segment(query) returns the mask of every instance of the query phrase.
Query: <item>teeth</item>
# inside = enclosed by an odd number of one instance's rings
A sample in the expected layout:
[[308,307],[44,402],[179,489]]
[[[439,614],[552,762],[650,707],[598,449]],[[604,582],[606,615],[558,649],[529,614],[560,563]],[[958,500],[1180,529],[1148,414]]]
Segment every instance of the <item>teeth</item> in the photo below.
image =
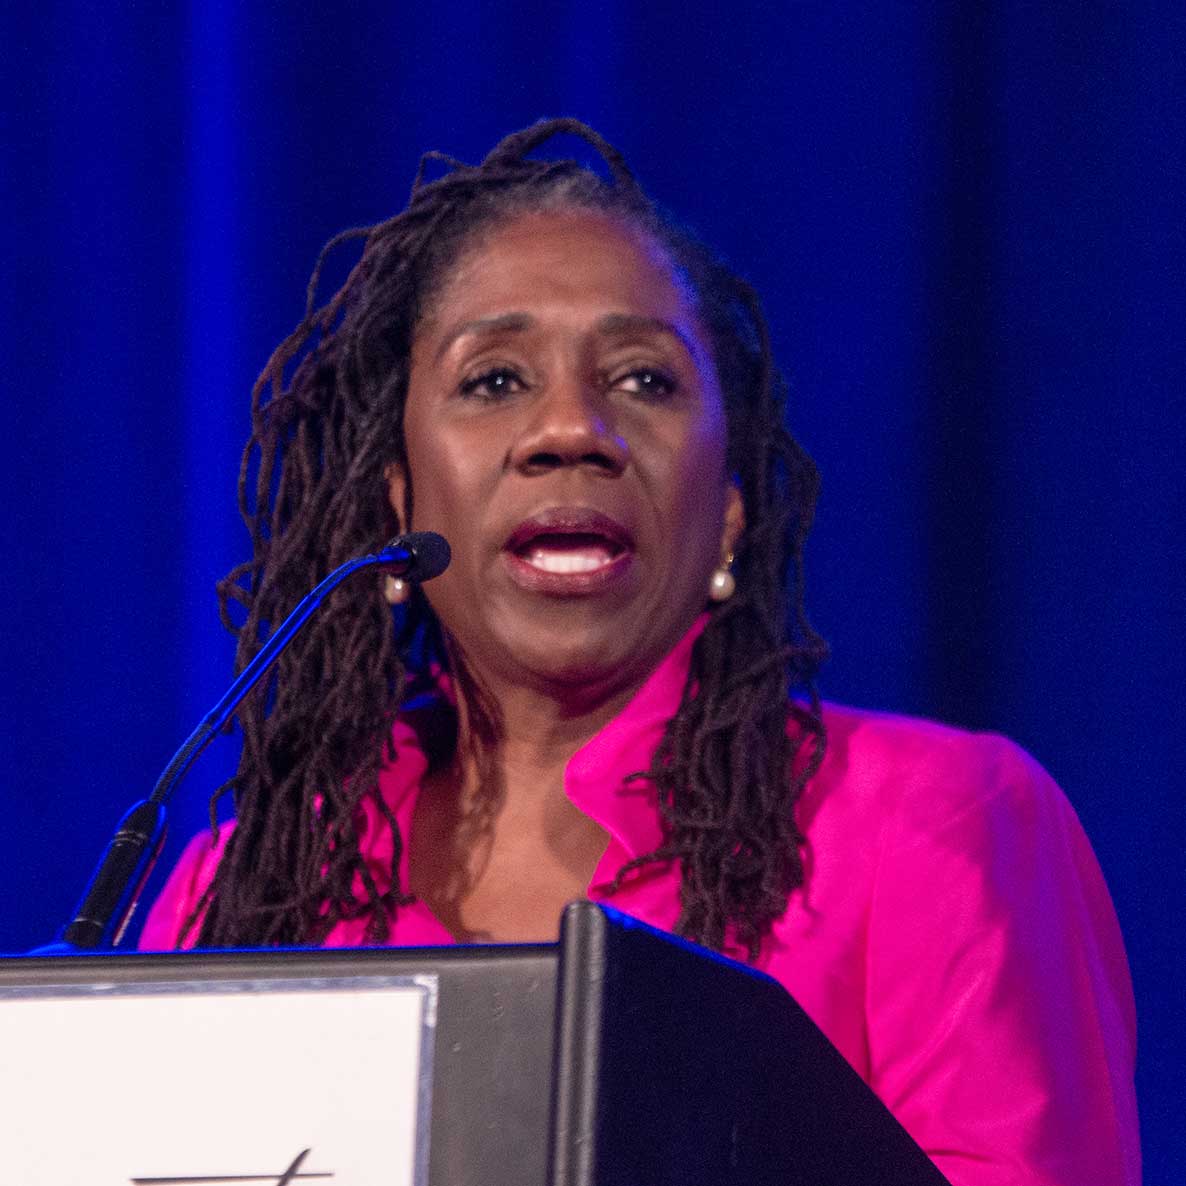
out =
[[582,573],[594,571],[611,563],[612,556],[604,549],[558,550],[535,548],[525,558],[530,565],[545,572],[563,574]]

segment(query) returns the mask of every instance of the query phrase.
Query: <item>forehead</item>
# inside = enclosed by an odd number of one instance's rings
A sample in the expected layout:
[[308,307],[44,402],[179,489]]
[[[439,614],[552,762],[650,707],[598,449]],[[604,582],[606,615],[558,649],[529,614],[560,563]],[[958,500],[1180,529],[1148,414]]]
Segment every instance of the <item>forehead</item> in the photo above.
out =
[[595,316],[618,312],[672,320],[692,330],[696,321],[695,302],[689,286],[662,246],[647,231],[610,214],[581,210],[530,212],[510,218],[483,232],[478,240],[463,250],[439,287],[420,329],[429,333],[456,319],[476,318],[523,309]]

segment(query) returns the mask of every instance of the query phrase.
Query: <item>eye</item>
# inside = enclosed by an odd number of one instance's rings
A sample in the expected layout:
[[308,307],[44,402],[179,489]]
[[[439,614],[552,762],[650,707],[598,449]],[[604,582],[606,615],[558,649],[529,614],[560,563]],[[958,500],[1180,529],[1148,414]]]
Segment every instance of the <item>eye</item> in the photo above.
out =
[[640,366],[621,374],[610,385],[615,388],[648,399],[661,400],[672,395],[678,386],[674,376],[662,369],[649,366]]
[[460,385],[459,390],[462,396],[495,402],[524,390],[527,385],[515,369],[505,366],[496,366],[485,370],[464,380]]

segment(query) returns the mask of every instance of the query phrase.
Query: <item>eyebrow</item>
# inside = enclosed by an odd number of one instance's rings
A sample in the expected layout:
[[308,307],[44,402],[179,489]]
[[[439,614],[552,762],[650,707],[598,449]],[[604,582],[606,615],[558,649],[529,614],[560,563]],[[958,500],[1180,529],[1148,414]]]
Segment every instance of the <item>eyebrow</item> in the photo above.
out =
[[[673,323],[661,318],[635,314],[610,313],[597,320],[595,328],[598,333],[608,336],[624,336],[637,333],[660,333],[678,340],[692,358],[697,358],[697,350],[688,336]],[[506,314],[466,321],[456,326],[445,336],[435,356],[438,362],[458,339],[467,335],[483,336],[509,332],[515,333],[528,331],[538,323],[534,317],[524,312],[512,312]]]
[[672,337],[681,343],[691,358],[697,358],[697,351],[693,342],[677,325],[662,318],[633,314],[607,314],[597,321],[598,332],[612,336],[622,336],[637,332],[659,333]]
[[490,335],[502,332],[523,332],[533,327],[536,320],[527,313],[514,312],[496,316],[468,321],[454,327],[444,338],[436,354],[436,361],[439,362],[453,343],[461,337],[472,334],[481,335]]

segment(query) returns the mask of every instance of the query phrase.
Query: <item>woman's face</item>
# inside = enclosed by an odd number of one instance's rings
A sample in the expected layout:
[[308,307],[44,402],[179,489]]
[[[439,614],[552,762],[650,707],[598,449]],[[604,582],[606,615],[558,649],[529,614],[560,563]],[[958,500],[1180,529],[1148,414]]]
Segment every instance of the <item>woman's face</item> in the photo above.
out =
[[595,698],[631,690],[641,683],[705,607],[711,571],[731,549],[743,525],[740,495],[726,477],[724,404],[703,327],[662,249],[642,232],[605,215],[580,210],[520,215],[487,233],[452,268],[414,338],[404,427],[408,473],[396,465],[388,471],[391,501],[405,528],[438,531],[450,541],[453,558],[447,573],[424,587],[430,603],[477,677],[493,686],[511,684]]

